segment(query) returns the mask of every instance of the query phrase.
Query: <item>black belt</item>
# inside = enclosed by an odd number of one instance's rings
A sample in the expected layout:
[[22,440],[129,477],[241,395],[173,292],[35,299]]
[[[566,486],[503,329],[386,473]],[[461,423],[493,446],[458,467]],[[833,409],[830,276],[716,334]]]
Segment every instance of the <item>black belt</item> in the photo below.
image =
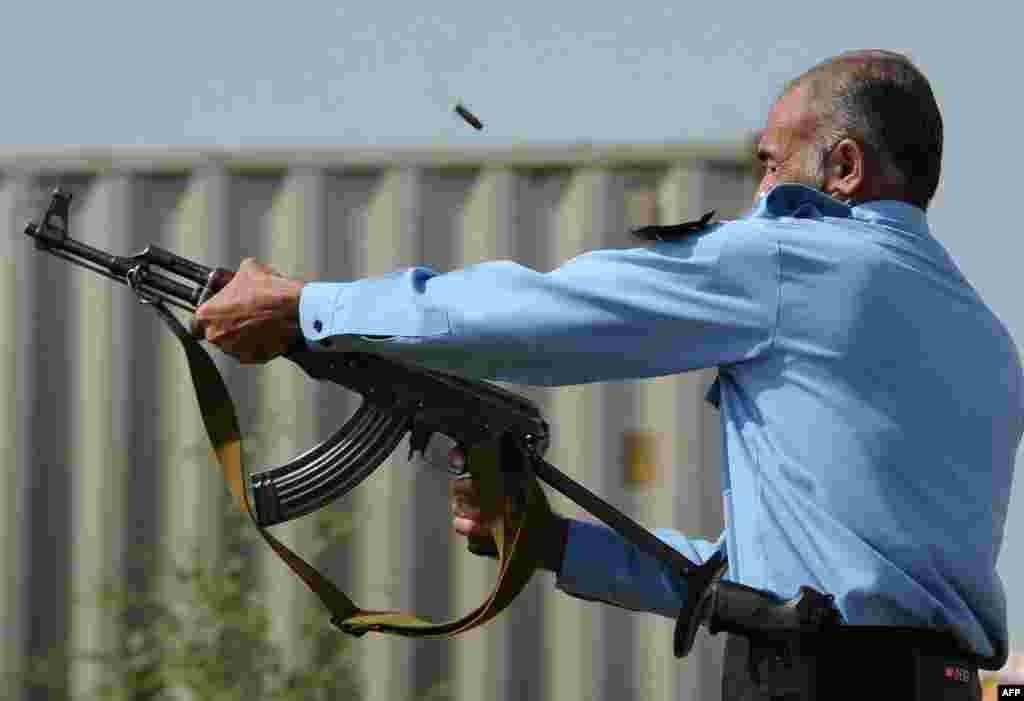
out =
[[978,668],[972,655],[963,651],[950,635],[938,631],[882,626],[839,626],[828,630],[795,634],[782,639],[765,639],[731,635],[727,643],[723,687],[723,700],[760,701],[770,699],[813,699],[840,698],[975,701],[981,697]]

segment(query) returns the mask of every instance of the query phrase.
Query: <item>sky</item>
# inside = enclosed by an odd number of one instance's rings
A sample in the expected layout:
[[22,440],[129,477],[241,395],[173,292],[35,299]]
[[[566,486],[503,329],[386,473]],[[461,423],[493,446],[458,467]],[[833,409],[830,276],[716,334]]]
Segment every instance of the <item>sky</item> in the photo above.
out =
[[[157,3],[100,1],[73,3],[13,3],[5,8],[0,55],[7,98],[0,143],[5,148],[62,145],[236,146],[255,145],[462,145],[588,142],[736,141],[760,128],[783,83],[824,58],[853,48],[884,48],[907,53],[930,79],[945,120],[943,179],[928,215],[933,232],[1024,349],[1024,308],[1019,273],[1024,246],[1010,213],[1018,196],[1016,169],[1024,160],[1018,135],[1024,110],[1018,49],[1024,5],[1010,0],[963,3],[875,0],[849,4],[799,2],[593,3],[526,0],[501,5],[479,2],[250,2],[197,0]],[[1017,477],[998,568],[1008,592],[1011,639],[1024,651],[1024,477]],[[463,100],[486,124],[480,133],[451,115],[456,100]]]

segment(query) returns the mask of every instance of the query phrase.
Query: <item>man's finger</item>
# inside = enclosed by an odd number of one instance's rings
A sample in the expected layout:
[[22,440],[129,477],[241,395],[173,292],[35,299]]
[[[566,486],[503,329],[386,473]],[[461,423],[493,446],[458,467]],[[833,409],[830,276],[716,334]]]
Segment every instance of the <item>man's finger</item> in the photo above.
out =
[[453,500],[458,499],[474,503],[479,501],[480,497],[478,482],[470,477],[456,479],[451,481],[450,490]]
[[491,529],[478,521],[461,517],[453,517],[453,528],[459,534],[464,536],[481,537],[492,537]]
[[200,320],[197,316],[193,316],[191,320],[189,330],[192,337],[198,340],[205,340],[206,329],[208,326],[208,322],[204,320]]
[[264,353],[249,353],[236,356],[241,365],[262,365],[268,363],[280,354]]
[[274,268],[266,264],[259,262],[255,257],[247,257],[242,259],[239,266],[239,271],[243,271],[250,273],[255,272],[278,277],[284,277],[277,272]]
[[451,501],[452,512],[455,516],[460,517],[477,520],[481,518],[481,510],[479,504],[473,499],[469,498],[465,498],[459,495],[454,495]]

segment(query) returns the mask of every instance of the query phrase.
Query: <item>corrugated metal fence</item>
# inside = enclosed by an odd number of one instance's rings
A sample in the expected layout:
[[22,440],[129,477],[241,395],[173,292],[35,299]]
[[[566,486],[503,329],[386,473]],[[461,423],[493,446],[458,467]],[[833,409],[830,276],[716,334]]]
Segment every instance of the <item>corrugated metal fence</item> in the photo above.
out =
[[[109,151],[0,154],[0,337],[0,452],[4,457],[0,521],[1,677],[16,680],[27,658],[61,646],[74,649],[111,645],[119,630],[100,610],[73,604],[113,574],[134,588],[164,586],[134,555],[141,551],[185,550],[195,541],[216,554],[223,524],[224,485],[205,444],[182,352],[158,320],[120,286],[36,251],[22,231],[57,181],[74,192],[73,236],[114,252],[129,253],[153,242],[206,264],[235,268],[242,257],[253,256],[285,273],[310,279],[346,280],[422,264],[441,272],[489,259],[511,259],[544,271],[590,248],[634,246],[627,227],[695,218],[710,208],[731,217],[749,205],[754,183],[744,149],[671,146],[526,147],[503,151]],[[354,644],[366,699],[401,701],[445,689],[455,699],[718,699],[721,640],[702,637],[693,655],[680,662],[671,655],[673,621],[570,599],[555,590],[550,574],[539,574],[514,606],[494,623],[453,642],[415,641],[367,635]],[[549,389],[512,387],[540,403],[554,431],[548,460],[646,524],[713,538],[721,531],[717,418],[702,402],[707,372],[653,380]],[[368,608],[407,608],[439,619],[460,614],[482,601],[494,581],[492,564],[469,555],[450,532],[444,473],[407,464],[404,443],[384,467],[335,508],[358,516],[358,529],[325,565]],[[242,367],[215,353],[238,404],[243,427],[264,433],[264,464],[284,462],[336,428],[356,406],[354,397],[333,386],[318,385],[284,360],[260,368]],[[268,551],[255,554],[254,583],[273,604],[273,635],[301,657],[297,625],[312,596]],[[72,664],[53,673],[66,676],[74,696],[97,681],[91,666]],[[301,552],[311,525],[303,519],[274,530]],[[8,681],[6,699],[55,698],[51,693]],[[552,492],[553,506],[570,515],[580,512]]]

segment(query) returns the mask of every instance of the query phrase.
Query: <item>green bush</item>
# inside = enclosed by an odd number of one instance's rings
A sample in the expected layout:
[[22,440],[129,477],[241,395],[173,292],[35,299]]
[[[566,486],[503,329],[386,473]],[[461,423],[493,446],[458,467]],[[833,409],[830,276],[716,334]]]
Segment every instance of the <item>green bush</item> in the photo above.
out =
[[[328,613],[311,593],[301,624],[302,664],[287,666],[288,654],[270,635],[270,616],[278,615],[255,583],[254,554],[271,552],[247,517],[240,512],[224,486],[222,536],[214,553],[195,544],[186,558],[175,552],[139,553],[130,559],[143,567],[147,584],[142,591],[129,589],[121,576],[110,576],[94,602],[76,601],[79,606],[97,606],[118,625],[118,642],[108,650],[67,650],[61,642],[43,659],[29,660],[27,683],[46,688],[60,699],[68,696],[66,671],[74,664],[98,665],[103,681],[84,698],[95,701],[178,701],[183,691],[199,701],[238,701],[257,699],[271,701],[321,701],[361,698],[352,651],[353,639],[330,624]],[[352,520],[347,513],[323,508],[307,518],[314,519],[313,537],[300,545],[301,555],[313,564],[328,549],[339,544],[351,532]],[[280,416],[271,416],[245,437],[247,463],[256,464],[264,442],[289,427],[280,425]],[[182,447],[176,456],[176,462],[207,464],[211,458],[210,448],[205,444]]]
[[[95,602],[79,601],[75,605],[98,606],[118,624],[118,641],[110,650],[67,650],[61,642],[43,659],[29,660],[27,683],[50,690],[52,698],[68,698],[67,671],[74,664],[93,664],[101,670],[102,682],[76,701],[180,701],[183,692],[196,701],[356,701],[363,696],[357,676],[354,646],[359,643],[330,624],[328,613],[310,592],[301,627],[302,655],[289,655],[270,635],[271,616],[285,615],[274,611],[267,596],[258,588],[253,555],[271,552],[246,516],[240,512],[224,486],[222,528],[219,549],[205,549],[194,543],[188,556],[183,558],[176,552],[140,553],[130,559],[143,567],[148,586],[130,590],[121,576],[110,576]],[[342,543],[353,529],[352,515],[326,507],[305,518],[313,519],[312,537],[298,545],[299,554],[313,564],[328,550]],[[246,463],[259,464],[267,442],[289,430],[278,415],[266,417],[245,436]],[[212,457],[207,443],[181,447],[176,453],[175,463],[208,465]],[[437,701],[453,698],[449,683],[442,680],[424,692],[423,701]],[[290,665],[285,661],[297,658],[301,661]]]
[[[173,595],[167,600],[167,586],[156,591],[132,592],[112,578],[95,603],[119,623],[120,641],[112,650],[56,652],[33,666],[29,680],[66,695],[63,670],[67,664],[95,664],[102,670],[103,681],[85,697],[96,701],[172,701],[182,690],[203,701],[241,701],[254,698],[276,701],[356,699],[361,696],[355,673],[351,639],[332,626],[324,609],[312,596],[301,626],[301,640],[308,652],[299,665],[287,666],[285,650],[270,638],[271,608],[253,582],[251,554],[267,547],[241,513],[229,512],[225,525],[223,549],[217,558],[205,557],[197,546],[185,562],[170,557]],[[342,539],[351,527],[347,514],[322,509],[315,516],[315,538],[302,552],[319,553]]]

